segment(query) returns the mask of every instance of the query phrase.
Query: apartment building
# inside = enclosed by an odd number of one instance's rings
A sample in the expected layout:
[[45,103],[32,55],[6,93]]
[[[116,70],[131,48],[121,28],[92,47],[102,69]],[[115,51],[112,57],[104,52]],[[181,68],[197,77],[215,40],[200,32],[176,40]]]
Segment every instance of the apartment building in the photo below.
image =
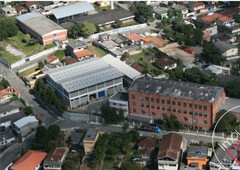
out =
[[93,153],[94,149],[94,147],[98,139],[99,135],[99,131],[98,129],[90,128],[89,128],[85,135],[83,140],[84,148],[85,155],[91,155]]
[[150,118],[157,120],[162,119],[166,116],[175,115],[181,123],[185,126],[190,128],[201,129],[210,129],[214,122],[215,118],[220,106],[225,102],[225,92],[223,88],[214,86],[209,86],[192,83],[169,80],[161,79],[157,79],[144,77],[136,80],[132,84],[129,89],[129,111],[130,115],[134,115],[139,117]]

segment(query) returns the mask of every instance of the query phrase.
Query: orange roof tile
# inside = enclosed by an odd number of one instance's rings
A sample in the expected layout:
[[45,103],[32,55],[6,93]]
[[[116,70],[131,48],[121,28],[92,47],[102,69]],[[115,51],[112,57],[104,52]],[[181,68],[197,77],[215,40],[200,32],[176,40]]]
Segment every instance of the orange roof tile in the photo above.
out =
[[24,3],[28,6],[37,5],[37,3],[33,1],[27,1]]
[[206,5],[202,2],[198,2],[191,4],[192,7],[196,7]]
[[2,99],[5,95],[9,95],[10,94],[9,90],[5,89],[4,89],[0,91],[0,98]]
[[209,23],[216,21],[218,18],[223,17],[223,15],[218,13],[217,13],[210,15],[201,17],[201,18],[204,22]]
[[66,62],[67,65],[72,64],[77,62],[79,61],[75,58],[67,58],[65,62]]
[[138,40],[142,39],[143,37],[135,33],[134,33],[124,36],[130,40],[134,41],[135,39],[135,41]]
[[48,60],[48,61],[50,64],[56,60],[58,59],[58,57],[52,54],[52,55],[47,56]]
[[21,6],[18,6],[16,9],[17,12],[22,12],[23,11],[27,12],[28,11],[25,7]]
[[226,22],[232,21],[233,19],[226,16],[224,16],[218,19],[221,20],[223,23]]
[[151,38],[147,37],[142,40],[146,43],[152,42]]
[[11,169],[22,170],[34,170],[35,168],[36,167],[43,161],[47,154],[48,153],[38,151],[30,150],[22,156],[16,163],[11,166]]
[[91,54],[86,48],[85,50],[77,51],[76,50],[75,55],[78,57],[76,58],[80,58],[91,55]]
[[191,54],[195,54],[195,51],[191,48],[187,47],[189,48],[184,49],[184,51]]
[[69,148],[67,147],[57,147],[57,148],[50,150],[46,157],[44,162],[61,162],[63,157],[65,153],[69,151]]

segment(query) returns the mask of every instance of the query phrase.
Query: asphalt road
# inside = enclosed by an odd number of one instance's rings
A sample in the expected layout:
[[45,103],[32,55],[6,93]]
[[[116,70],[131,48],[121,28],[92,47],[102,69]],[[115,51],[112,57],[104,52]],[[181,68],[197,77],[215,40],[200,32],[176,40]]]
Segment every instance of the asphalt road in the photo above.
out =
[[44,106],[39,103],[33,94],[30,93],[30,90],[16,74],[10,69],[1,63],[0,64],[1,70],[0,68],[1,73],[0,74],[2,74],[4,78],[8,80],[11,86],[13,86],[16,90],[20,92],[21,98],[23,98],[29,106],[33,107],[34,112],[41,116],[42,118],[43,124],[48,127],[48,126],[57,121],[58,120],[48,113],[48,112],[44,107]]

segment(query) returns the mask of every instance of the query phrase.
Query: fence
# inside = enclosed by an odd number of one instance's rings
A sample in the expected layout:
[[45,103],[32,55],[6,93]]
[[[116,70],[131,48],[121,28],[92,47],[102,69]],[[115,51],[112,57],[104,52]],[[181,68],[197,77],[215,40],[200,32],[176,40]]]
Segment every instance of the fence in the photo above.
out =
[[147,25],[145,22],[144,24],[140,24],[132,26],[125,27],[116,29],[103,32],[91,35],[91,36],[88,37],[91,39],[96,39],[100,36],[98,35],[107,34],[116,34],[121,33],[126,31],[130,31],[143,28],[148,26]]
[[38,63],[33,63],[35,64],[32,64],[23,68],[19,70],[18,69],[18,73],[20,73],[28,69],[38,65]]
[[98,122],[102,123],[103,122],[103,118],[102,118],[99,116],[85,114],[73,113],[68,112],[64,112],[63,114],[63,118],[64,118],[71,121],[80,122]]

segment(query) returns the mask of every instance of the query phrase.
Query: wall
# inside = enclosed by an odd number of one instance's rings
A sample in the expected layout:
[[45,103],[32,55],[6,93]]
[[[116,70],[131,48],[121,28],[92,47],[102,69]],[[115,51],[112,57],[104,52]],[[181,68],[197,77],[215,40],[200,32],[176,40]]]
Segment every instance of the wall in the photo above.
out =
[[96,122],[103,122],[103,118],[99,116],[97,116],[85,114],[76,113],[64,112],[63,114],[63,118],[65,118],[65,119],[77,122],[87,122],[91,121]]
[[40,57],[45,56],[43,55],[48,55],[52,53],[53,53],[59,49],[58,46],[54,46],[56,47],[51,48],[36,54],[29,57],[28,56],[29,61],[31,61]]

